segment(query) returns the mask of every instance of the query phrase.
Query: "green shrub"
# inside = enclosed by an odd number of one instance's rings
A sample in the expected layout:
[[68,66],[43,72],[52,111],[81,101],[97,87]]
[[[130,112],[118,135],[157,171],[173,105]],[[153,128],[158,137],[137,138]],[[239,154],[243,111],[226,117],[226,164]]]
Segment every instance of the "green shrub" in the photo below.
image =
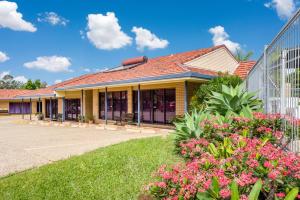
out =
[[242,83],[243,82],[241,78],[235,75],[223,74],[220,73],[218,77],[213,79],[206,83],[201,85],[198,89],[195,95],[192,97],[190,105],[191,109],[192,110],[197,109],[195,110],[200,110],[205,109],[206,105],[206,102],[211,94],[212,91],[217,92],[221,92],[222,90],[222,85],[232,86],[234,87]]
[[255,97],[255,93],[251,93],[244,90],[242,85],[238,85],[235,87],[230,86],[222,85],[222,91],[220,92],[213,92],[210,96],[208,101],[207,102],[206,100],[207,106],[206,110],[212,113],[218,113],[223,116],[225,116],[229,114],[246,115],[246,117],[250,117],[251,113],[255,111],[260,111],[262,108],[262,101]]

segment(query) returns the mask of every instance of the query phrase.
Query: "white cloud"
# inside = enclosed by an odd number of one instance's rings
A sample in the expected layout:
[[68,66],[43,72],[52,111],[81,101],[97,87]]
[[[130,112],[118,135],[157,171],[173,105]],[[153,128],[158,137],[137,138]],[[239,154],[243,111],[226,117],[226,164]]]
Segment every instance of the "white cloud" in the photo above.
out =
[[62,80],[58,80],[60,79],[56,80],[55,79],[54,83],[57,84],[62,82]]
[[87,68],[84,68],[83,71],[87,72],[91,72],[91,69]]
[[36,19],[40,22],[45,22],[50,24],[54,26],[57,25],[59,25],[66,26],[69,21],[70,20],[68,20],[54,12],[44,12],[46,13],[42,13],[37,16],[40,16]]
[[278,16],[283,20],[288,19],[293,15],[296,10],[296,4],[294,0],[271,0],[273,1],[263,4],[268,8],[272,8],[276,10]]
[[4,62],[10,59],[6,53],[0,51],[0,63],[3,62]]
[[135,41],[137,45],[138,50],[143,50],[146,48],[150,49],[151,50],[162,48],[166,48],[167,47],[169,43],[167,40],[158,38],[155,34],[152,33],[148,30],[141,27],[133,27],[132,32],[134,32],[136,34]]
[[[29,80],[24,76],[16,76],[15,78],[14,76],[14,80],[20,82],[25,83]],[[2,71],[4,72],[0,72],[0,79],[4,78],[5,77],[3,76],[10,75],[10,72],[8,71]]]
[[94,45],[99,49],[107,50],[118,49],[131,44],[132,42],[132,38],[122,31],[120,26],[118,22],[118,19],[113,12],[107,12],[106,15],[98,14],[89,14],[87,19],[88,21],[88,26],[87,37],[93,45]]
[[25,83],[29,80],[24,76],[18,76],[14,77],[14,81],[15,80],[19,82]]
[[215,26],[217,27],[210,28],[209,31],[213,36],[212,40],[214,45],[216,46],[219,45],[226,45],[229,50],[233,53],[236,53],[239,49],[240,51],[241,47],[239,43],[234,42],[230,40],[229,41],[229,36],[226,32],[224,28],[225,27],[219,26]]
[[15,2],[4,1],[0,1],[0,28],[8,28],[17,31],[25,31],[34,32],[37,30],[34,26],[34,25],[29,22],[25,21],[22,17],[23,17],[21,13],[17,12],[18,6]]
[[4,72],[0,72],[0,79],[1,79],[5,76],[10,74],[10,72],[8,71],[2,71]]
[[85,39],[85,32],[82,30],[79,31],[79,32],[81,39]]
[[42,57],[37,57],[35,61],[33,61],[25,63],[24,64],[25,67],[31,69],[38,69],[45,70],[51,72],[61,72],[72,71],[68,68],[71,66],[71,62],[69,59],[69,58],[58,56],[44,56]]

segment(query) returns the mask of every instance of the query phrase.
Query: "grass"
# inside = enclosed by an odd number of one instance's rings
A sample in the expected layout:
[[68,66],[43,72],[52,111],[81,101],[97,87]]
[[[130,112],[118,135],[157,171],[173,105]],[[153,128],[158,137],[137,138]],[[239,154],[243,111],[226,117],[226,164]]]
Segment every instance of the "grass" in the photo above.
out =
[[151,175],[161,164],[170,164],[180,159],[173,153],[173,143],[170,136],[166,138],[156,137],[154,138],[140,139],[122,143],[104,148],[65,160],[23,172],[0,178],[0,199],[10,200],[11,199],[73,199],[121,199],[128,200],[137,198],[143,186],[153,179]]

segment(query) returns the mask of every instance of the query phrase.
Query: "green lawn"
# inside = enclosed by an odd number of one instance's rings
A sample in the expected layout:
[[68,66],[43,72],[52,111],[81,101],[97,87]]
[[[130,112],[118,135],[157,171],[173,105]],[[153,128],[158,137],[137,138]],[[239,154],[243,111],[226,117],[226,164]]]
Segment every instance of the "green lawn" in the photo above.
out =
[[78,199],[112,199],[123,200],[136,199],[141,190],[142,186],[146,184],[154,178],[150,175],[162,164],[170,164],[180,159],[173,153],[173,143],[170,137],[166,138],[156,137],[154,138],[134,140],[100,149],[80,156],[76,156],[64,161],[59,161],[45,166],[9,176],[0,178],[0,199]]

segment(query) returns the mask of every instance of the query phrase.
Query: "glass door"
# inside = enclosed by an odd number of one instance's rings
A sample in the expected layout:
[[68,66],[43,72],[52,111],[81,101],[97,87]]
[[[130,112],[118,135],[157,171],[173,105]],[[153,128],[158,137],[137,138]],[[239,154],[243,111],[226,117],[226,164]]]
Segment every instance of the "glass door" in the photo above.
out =
[[164,94],[164,90],[162,89],[158,90],[154,90],[153,93],[153,122],[156,123],[164,123],[165,121],[165,111]]
[[70,120],[74,121],[78,120],[78,116],[79,117],[81,112],[80,99],[66,99],[65,102],[65,112],[66,120]]

